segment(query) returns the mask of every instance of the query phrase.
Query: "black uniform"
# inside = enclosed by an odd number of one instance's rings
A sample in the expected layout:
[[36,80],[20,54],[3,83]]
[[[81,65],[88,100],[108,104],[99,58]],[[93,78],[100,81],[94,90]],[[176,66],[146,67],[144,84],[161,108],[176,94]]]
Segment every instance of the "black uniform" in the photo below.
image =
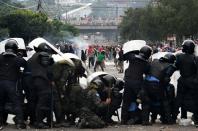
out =
[[[150,71],[149,70],[149,75],[147,75],[145,79],[146,79],[144,87],[144,89],[146,93],[144,97],[142,94],[142,106],[144,107],[148,107],[149,109],[145,111],[147,115],[146,120],[149,121],[149,112],[147,111],[153,112],[152,114],[160,113],[159,114],[163,117],[162,122],[167,123],[167,122],[170,123],[172,122],[171,117],[170,107],[168,101],[166,86],[167,88],[170,81],[170,78],[174,72],[175,71],[175,67],[171,64],[162,59],[158,60],[159,59],[155,59],[155,60],[151,62]],[[147,99],[144,99],[145,96],[146,96]]]
[[122,111],[121,118],[123,125],[124,123],[125,125],[129,118],[129,108],[131,104],[132,103],[136,103],[137,95],[139,92],[141,88],[143,81],[143,74],[147,74],[149,70],[149,63],[145,60],[135,57],[137,55],[135,55],[131,53],[131,55],[128,55],[127,58],[124,59],[129,60],[129,67],[126,69],[125,74],[125,85],[123,99]]
[[[195,89],[194,90],[195,100],[194,98],[195,102],[195,106],[196,104],[195,111],[196,113],[194,114],[198,114],[198,105],[197,107],[198,103],[198,94],[197,96],[198,92],[198,57],[196,57],[196,62],[195,60],[196,68],[197,71],[196,74],[194,81],[195,85],[194,83]],[[195,124],[198,124],[197,120],[198,122],[198,117],[197,119],[198,116],[196,116],[195,117]]]
[[25,67],[26,65],[26,61],[22,58],[12,55],[6,55],[0,54],[0,116],[1,122],[2,124],[2,120],[4,111],[4,107],[6,103],[9,99],[9,102],[13,103],[13,109],[16,114],[16,118],[15,120],[16,124],[24,123],[23,122],[23,114],[21,104],[21,100],[18,94],[17,93],[17,84],[20,72],[20,67]]
[[[34,90],[34,94],[36,95],[36,98],[34,97],[36,101],[36,106],[35,110],[36,118],[36,126],[39,128],[43,128],[43,119],[46,117],[48,117],[48,121],[49,123],[50,119],[49,117],[52,109],[52,95],[51,97],[52,91],[52,83],[51,85],[52,79],[52,74],[49,69],[49,67],[51,64],[51,63],[44,65],[40,62],[42,62],[41,57],[42,57],[41,54],[44,53],[46,56],[46,53],[44,52],[39,52],[41,53],[35,53],[32,57],[28,62],[29,66],[30,65],[32,77],[33,86]],[[46,58],[48,57],[47,55]]]
[[178,80],[177,92],[176,101],[175,114],[174,119],[177,119],[177,115],[179,111],[179,107],[181,107],[185,109],[186,110],[193,112],[195,117],[196,121],[198,120],[197,118],[197,114],[195,111],[195,107],[198,105],[195,105],[196,96],[197,96],[196,92],[195,86],[193,83],[194,78],[196,74],[197,69],[196,68],[195,56],[192,54],[185,53],[183,54],[184,53],[177,55],[176,66],[177,68],[180,72],[181,76]]

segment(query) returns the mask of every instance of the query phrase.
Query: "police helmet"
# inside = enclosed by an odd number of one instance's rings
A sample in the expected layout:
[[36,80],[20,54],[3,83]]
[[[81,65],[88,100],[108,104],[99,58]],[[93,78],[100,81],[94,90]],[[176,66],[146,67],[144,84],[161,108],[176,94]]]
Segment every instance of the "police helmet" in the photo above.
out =
[[108,74],[102,77],[103,82],[104,80],[105,85],[109,86],[109,87],[113,86],[116,82],[115,77],[111,75]]
[[195,45],[194,41],[192,40],[185,40],[182,45],[182,52],[190,54],[193,54],[194,53]]
[[82,64],[81,60],[73,58],[70,58],[73,62],[75,66],[74,65],[75,69],[74,67],[76,75],[80,76],[80,77],[84,76],[85,70],[85,69]]
[[124,80],[120,79],[116,79],[116,82],[115,87],[119,89],[120,90],[122,90],[124,87]]
[[146,59],[149,59],[150,55],[151,57],[152,52],[152,48],[149,46],[145,46],[140,49],[140,53],[139,54]]
[[39,47],[34,47],[35,51],[38,52],[46,52],[50,53],[52,51],[50,47],[45,43],[42,43],[37,46]]
[[176,59],[175,55],[170,53],[169,53],[165,55],[164,58],[165,59],[166,59],[168,63],[174,63]]
[[91,82],[91,83],[96,85],[96,88],[104,88],[104,83],[99,79],[97,79]]
[[16,40],[11,39],[7,41],[5,45],[5,52],[11,52],[15,54],[16,54],[18,49],[17,42]]

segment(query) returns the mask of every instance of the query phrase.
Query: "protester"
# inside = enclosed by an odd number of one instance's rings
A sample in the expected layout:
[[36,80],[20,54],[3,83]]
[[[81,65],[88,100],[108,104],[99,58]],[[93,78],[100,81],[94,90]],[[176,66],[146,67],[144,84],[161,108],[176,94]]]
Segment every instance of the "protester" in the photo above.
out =
[[95,58],[94,60],[95,56],[95,51],[93,47],[91,46],[90,45],[87,51],[88,63],[89,68],[92,68],[90,67],[95,65],[94,64]]
[[100,66],[102,71],[104,71],[104,65],[105,55],[105,51],[103,50],[104,51],[100,51],[102,52],[98,54],[97,59],[95,63],[94,70],[96,72],[97,67]]
[[124,66],[123,68],[124,64],[123,66],[124,60],[123,55],[123,51],[124,50],[120,49],[119,54],[118,63],[118,67],[119,73],[123,73],[123,71],[124,69],[123,70]]

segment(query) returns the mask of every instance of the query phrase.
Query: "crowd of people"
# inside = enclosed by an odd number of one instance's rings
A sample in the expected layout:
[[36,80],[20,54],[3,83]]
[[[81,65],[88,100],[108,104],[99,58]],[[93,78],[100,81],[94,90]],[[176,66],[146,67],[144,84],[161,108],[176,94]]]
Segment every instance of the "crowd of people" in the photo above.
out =
[[89,25],[93,26],[95,25],[96,26],[116,26],[121,22],[121,18],[107,19],[109,18],[98,18],[88,17],[84,16],[86,17],[81,17],[81,19],[78,19],[78,20],[74,18],[75,19],[71,19],[67,20],[70,24],[77,25],[85,26],[83,25],[91,26]]
[[[90,45],[86,51],[85,55],[86,59],[85,61],[87,60],[89,68],[94,67],[94,71],[96,71],[97,67],[100,66],[102,71],[104,71],[105,65],[105,61],[110,61],[114,60],[115,66],[119,73],[123,73],[123,51],[121,46],[120,45],[116,46],[96,46]],[[81,57],[83,56],[82,54]]]
[[[52,54],[55,52],[45,43],[40,43],[37,47],[33,47],[36,52],[28,61],[24,60],[15,40],[9,39],[5,45],[5,51],[0,56],[0,125],[1,129],[7,125],[8,114],[12,114],[16,115],[13,119],[17,128],[22,129],[26,128],[27,124],[32,127],[41,129],[75,126],[79,128],[103,128],[109,125],[119,124],[112,119],[112,115],[119,116],[117,111],[121,106],[121,124],[126,125],[136,125],[134,124],[150,125],[156,121],[158,114],[160,117],[160,121],[164,124],[175,124],[179,113],[179,108],[181,108],[181,118],[187,118],[187,111],[194,113],[192,117],[195,125],[198,126],[198,88],[198,58],[194,55],[195,43],[191,40],[184,41],[182,45],[182,52],[176,55],[172,54],[173,50],[169,48],[169,53],[159,59],[150,60],[150,57],[154,51],[151,47],[147,45],[138,50],[132,50],[124,53],[121,46],[90,46],[81,56],[82,61],[73,56],[70,61],[66,59],[60,60],[55,62]],[[114,59],[116,66],[121,74],[123,71],[123,62],[126,61],[130,64],[125,71],[124,80],[116,78],[112,75],[108,74],[100,74],[89,82],[85,90],[80,86],[79,79],[83,77],[87,78],[88,73],[82,62],[88,60],[88,67],[94,66],[94,72],[99,65],[104,72],[104,59]],[[175,96],[175,87],[170,82],[170,76],[179,69],[181,75],[178,81],[177,92]],[[67,51],[73,52],[71,47]],[[124,92],[122,93],[123,88]]]

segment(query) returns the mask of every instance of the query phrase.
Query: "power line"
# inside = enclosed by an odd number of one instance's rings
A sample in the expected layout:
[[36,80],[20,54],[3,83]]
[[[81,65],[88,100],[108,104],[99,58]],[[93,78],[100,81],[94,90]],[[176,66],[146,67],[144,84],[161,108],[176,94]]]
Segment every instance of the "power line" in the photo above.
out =
[[[44,0],[43,0],[44,5],[46,7],[47,10],[46,12],[44,8],[43,9],[46,13],[45,14],[49,16],[49,14],[47,14],[47,13],[50,13],[50,16],[52,16],[53,17],[57,15],[53,13],[54,11],[50,9]],[[51,13],[50,13],[51,12]]]
[[44,0],[43,1],[44,5],[46,8],[47,9],[49,10],[47,11],[53,12],[48,6]]
[[30,6],[25,8],[22,8],[14,6],[2,1],[0,1],[0,3],[1,3],[9,7],[15,8],[16,9],[20,9],[24,10],[29,9],[36,7],[34,4],[34,6]]

